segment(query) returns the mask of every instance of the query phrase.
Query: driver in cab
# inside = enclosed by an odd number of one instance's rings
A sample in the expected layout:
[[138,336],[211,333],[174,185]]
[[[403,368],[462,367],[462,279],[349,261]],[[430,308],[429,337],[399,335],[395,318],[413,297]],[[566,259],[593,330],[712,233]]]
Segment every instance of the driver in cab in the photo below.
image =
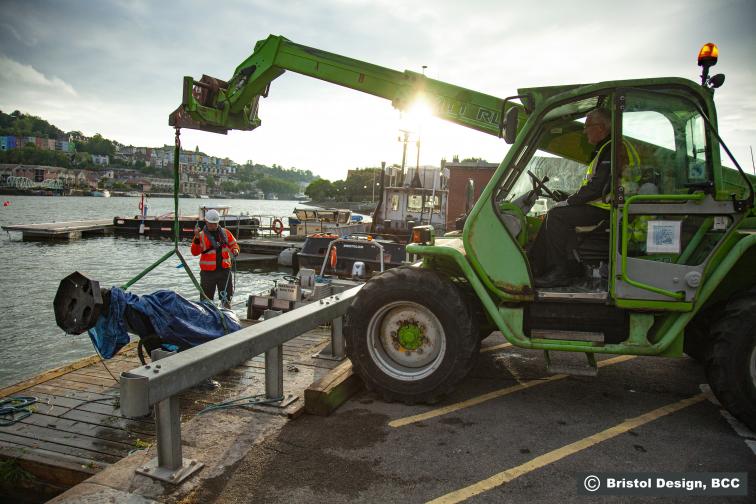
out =
[[[584,133],[589,143],[595,147],[581,187],[577,192],[559,202],[548,211],[546,218],[528,253],[537,288],[569,286],[583,272],[573,253],[577,244],[576,227],[595,225],[608,217],[607,204],[601,202],[609,190],[611,181],[611,114],[608,110],[600,108],[588,113],[584,126]],[[559,191],[555,191],[555,195],[563,196]]]

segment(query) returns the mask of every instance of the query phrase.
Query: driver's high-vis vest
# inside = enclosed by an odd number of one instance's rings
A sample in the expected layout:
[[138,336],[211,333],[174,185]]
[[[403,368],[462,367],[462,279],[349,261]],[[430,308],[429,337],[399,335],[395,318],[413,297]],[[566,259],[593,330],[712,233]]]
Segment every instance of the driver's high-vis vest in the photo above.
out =
[[[620,178],[620,184],[625,188],[625,195],[633,194],[637,192],[639,183],[641,179],[640,162],[640,158],[637,151],[631,143],[623,139],[623,144],[625,148],[627,162],[624,166]],[[612,143],[607,141],[599,150],[596,155],[587,167],[581,186],[586,186],[592,177],[602,153],[605,148]],[[604,209],[609,210],[611,205],[605,202],[600,198],[588,204]]]

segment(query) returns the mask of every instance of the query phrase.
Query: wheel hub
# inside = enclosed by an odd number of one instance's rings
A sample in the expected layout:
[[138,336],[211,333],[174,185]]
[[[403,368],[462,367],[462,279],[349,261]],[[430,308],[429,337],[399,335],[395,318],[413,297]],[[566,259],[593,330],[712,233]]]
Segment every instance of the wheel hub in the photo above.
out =
[[369,349],[373,362],[385,373],[393,378],[405,381],[419,380],[433,373],[443,360],[446,350],[446,337],[441,323],[432,311],[420,304],[408,301],[397,301],[384,306],[375,313],[371,319],[368,328]]
[[421,345],[422,347],[424,341],[423,328],[418,322],[413,320],[414,321],[401,321],[397,323],[401,326],[396,332],[392,332],[392,336],[401,348],[407,351],[412,351],[417,350],[422,352]]

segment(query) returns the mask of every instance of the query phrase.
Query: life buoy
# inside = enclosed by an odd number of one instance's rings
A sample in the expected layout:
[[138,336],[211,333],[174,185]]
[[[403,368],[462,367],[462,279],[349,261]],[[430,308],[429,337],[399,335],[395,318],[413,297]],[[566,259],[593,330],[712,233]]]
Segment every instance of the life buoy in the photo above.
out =
[[272,229],[276,235],[281,235],[284,229],[284,225],[282,221],[277,218],[273,221],[272,225]]
[[331,269],[335,270],[337,263],[337,254],[335,246],[333,248],[332,246],[330,253],[330,257],[329,257]]

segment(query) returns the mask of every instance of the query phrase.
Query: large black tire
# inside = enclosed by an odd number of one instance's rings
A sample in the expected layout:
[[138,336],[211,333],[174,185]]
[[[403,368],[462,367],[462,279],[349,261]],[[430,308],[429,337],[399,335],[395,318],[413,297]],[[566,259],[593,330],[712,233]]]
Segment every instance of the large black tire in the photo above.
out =
[[433,271],[410,267],[400,267],[386,272],[370,280],[357,295],[346,316],[344,330],[347,353],[356,371],[369,389],[376,391],[387,401],[399,401],[409,404],[435,402],[453,389],[455,385],[467,375],[475,364],[480,349],[479,324],[470,311],[470,304],[456,285],[443,276]]
[[685,330],[684,342],[683,349],[686,354],[700,363],[704,363],[709,351],[710,341],[710,326],[709,321],[698,321],[694,319]]
[[711,344],[705,361],[707,378],[712,391],[720,402],[728,411],[751,429],[756,431],[756,295],[752,292],[745,295],[731,299],[726,306],[723,314],[711,327]]

